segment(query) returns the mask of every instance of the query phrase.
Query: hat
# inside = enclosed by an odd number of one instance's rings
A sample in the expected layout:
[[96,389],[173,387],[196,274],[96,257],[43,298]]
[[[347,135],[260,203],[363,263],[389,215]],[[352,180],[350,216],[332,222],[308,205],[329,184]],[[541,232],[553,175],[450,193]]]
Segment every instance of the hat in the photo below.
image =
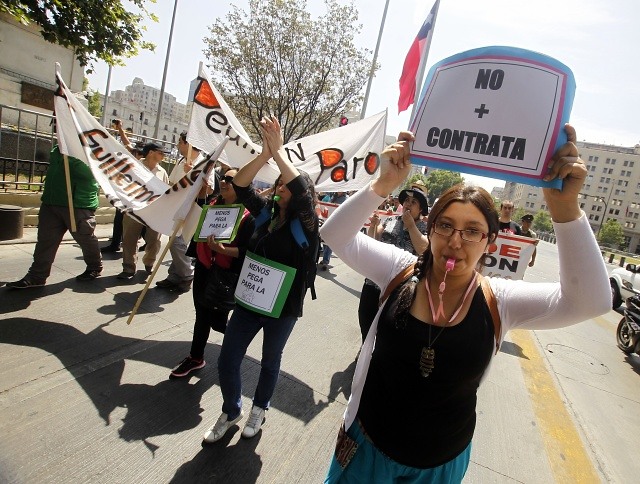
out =
[[150,151],[159,151],[165,154],[169,153],[166,149],[158,144],[152,142],[144,145],[141,151],[142,155],[145,157],[148,155]]
[[522,222],[523,221],[525,221],[532,222],[534,218],[533,215],[529,214],[526,214],[521,217]]
[[398,197],[400,204],[404,204],[407,196],[411,196],[419,201],[421,209],[421,215],[427,215],[428,213],[429,207],[426,192],[420,187],[415,185],[409,189],[405,189],[401,191]]

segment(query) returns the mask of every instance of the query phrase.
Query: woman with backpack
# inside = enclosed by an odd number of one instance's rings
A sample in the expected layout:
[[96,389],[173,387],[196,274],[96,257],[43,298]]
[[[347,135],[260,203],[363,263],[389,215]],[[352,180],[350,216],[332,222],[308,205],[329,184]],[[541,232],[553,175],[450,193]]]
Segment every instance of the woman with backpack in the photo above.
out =
[[413,139],[412,133],[401,133],[399,141],[382,151],[380,176],[338,208],[323,226],[322,235],[345,263],[383,287],[393,290],[379,310],[360,353],[352,385],[352,391],[326,482],[408,482],[461,482],[469,464],[472,437],[475,429],[477,390],[509,329],[548,329],[564,327],[607,312],[611,308],[607,272],[591,228],[577,201],[587,170],[577,151],[575,130],[567,124],[568,142],[553,155],[545,181],[562,178],[562,189],[544,189],[545,200],[554,223],[560,262],[560,283],[533,283],[496,278],[485,279],[476,271],[500,228],[493,199],[483,188],[457,185],[442,194],[430,211],[427,222],[429,246],[420,257],[358,233],[373,209],[404,180],[410,170],[409,144]]
[[[227,326],[218,363],[219,380],[223,399],[222,413],[215,424],[204,434],[204,443],[211,443],[221,439],[228,429],[243,418],[241,395],[242,391],[240,367],[248,346],[261,329],[264,333],[260,374],[250,414],[242,432],[243,437],[250,438],[256,435],[261,427],[278,379],[282,352],[297,320],[301,316],[306,289],[306,268],[310,258],[314,267],[318,251],[306,248],[297,241],[296,233],[300,233],[309,242],[318,240],[318,219],[315,209],[316,196],[313,183],[306,173],[298,171],[286,157],[279,121],[273,117],[261,119],[263,142],[263,152],[237,172],[233,180],[233,185],[239,199],[255,218],[255,230],[249,242],[236,293],[237,305]],[[259,195],[250,184],[258,172],[272,157],[280,172],[272,195],[268,198]]]

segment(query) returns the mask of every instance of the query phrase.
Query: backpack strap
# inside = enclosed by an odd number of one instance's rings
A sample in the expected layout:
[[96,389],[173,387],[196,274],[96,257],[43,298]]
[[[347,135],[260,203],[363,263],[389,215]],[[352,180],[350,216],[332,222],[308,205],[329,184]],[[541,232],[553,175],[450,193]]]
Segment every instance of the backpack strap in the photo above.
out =
[[415,267],[415,263],[408,266],[402,271],[395,276],[389,283],[379,300],[379,306],[381,306],[395,289],[412,275]]
[[306,236],[303,230],[302,225],[298,217],[296,217],[291,221],[290,226],[292,234],[298,245],[305,250],[309,248],[309,244]]
[[496,345],[496,355],[500,347],[501,329],[501,322],[496,299],[488,279],[481,275],[479,275],[480,279],[480,285],[489,308],[493,322]]
[[[493,323],[496,345],[496,355],[498,352],[500,347],[501,333],[501,321],[495,296],[487,278],[479,274],[479,281],[486,301],[489,308]],[[379,300],[379,306],[383,304],[390,295],[398,286],[409,278],[414,273],[415,264],[412,264],[396,275],[388,285]]]
[[254,225],[255,229],[256,229],[266,223],[270,219],[270,215],[271,215],[268,209],[266,204],[261,210],[257,217],[255,217],[254,221]]

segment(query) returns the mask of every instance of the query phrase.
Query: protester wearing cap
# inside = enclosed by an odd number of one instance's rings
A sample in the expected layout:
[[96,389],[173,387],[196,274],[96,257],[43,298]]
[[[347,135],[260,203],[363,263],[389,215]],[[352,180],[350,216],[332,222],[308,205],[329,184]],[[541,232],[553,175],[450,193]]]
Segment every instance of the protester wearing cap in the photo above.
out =
[[[532,232],[531,228],[532,222],[534,217],[530,214],[526,214],[521,217],[521,223],[522,235],[531,238],[536,239],[536,246],[538,242],[537,235],[533,230]],[[537,253],[537,249],[535,247],[528,266],[531,267],[534,265]]]
[[[137,258],[137,243],[145,226],[137,220],[126,214],[123,220],[123,240],[122,244],[123,256],[123,270],[117,277],[118,279],[129,280],[133,278],[136,272]],[[142,164],[158,178],[169,185],[169,178],[167,173],[159,164],[165,156],[165,150],[159,145],[153,142],[145,144],[141,151],[144,158],[141,160]],[[146,227],[144,238],[145,242],[145,249],[143,258],[143,262],[146,272],[150,274],[161,246],[160,238],[160,234],[148,227]]]
[[[425,187],[415,185],[400,192],[398,199],[402,207],[402,214],[387,218],[384,223],[380,223],[380,218],[374,213],[367,233],[370,237],[406,250],[415,255],[419,255],[426,250],[428,243],[426,222],[421,218],[428,214],[429,207]],[[365,279],[361,294],[358,311],[359,323],[363,343],[365,339],[377,312],[381,289],[369,279]]]
[[[192,264],[192,257],[186,255],[188,244],[181,234],[175,237],[170,249],[172,261],[168,269],[168,274],[167,278],[156,283],[157,288],[180,293],[186,292],[190,289],[194,276],[194,267]],[[173,186],[192,169],[195,161],[200,154],[200,149],[189,145],[187,141],[187,131],[183,131],[179,137],[177,148],[181,158],[173,169],[169,178],[169,182]],[[206,197],[207,193],[202,193],[202,198]]]

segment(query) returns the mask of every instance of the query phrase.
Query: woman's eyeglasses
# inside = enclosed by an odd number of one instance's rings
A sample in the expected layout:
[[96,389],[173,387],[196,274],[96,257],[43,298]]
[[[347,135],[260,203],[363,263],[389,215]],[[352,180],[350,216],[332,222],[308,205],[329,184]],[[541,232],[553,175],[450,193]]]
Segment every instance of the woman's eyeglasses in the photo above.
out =
[[227,175],[223,177],[222,176],[221,181],[227,182],[225,183],[230,184],[231,184],[234,178],[233,176]]
[[441,222],[435,222],[434,225],[434,232],[442,236],[449,237],[453,236],[454,232],[459,232],[461,237],[464,241],[471,242],[480,242],[489,235],[487,234],[475,229],[456,229],[451,225],[447,223]]

